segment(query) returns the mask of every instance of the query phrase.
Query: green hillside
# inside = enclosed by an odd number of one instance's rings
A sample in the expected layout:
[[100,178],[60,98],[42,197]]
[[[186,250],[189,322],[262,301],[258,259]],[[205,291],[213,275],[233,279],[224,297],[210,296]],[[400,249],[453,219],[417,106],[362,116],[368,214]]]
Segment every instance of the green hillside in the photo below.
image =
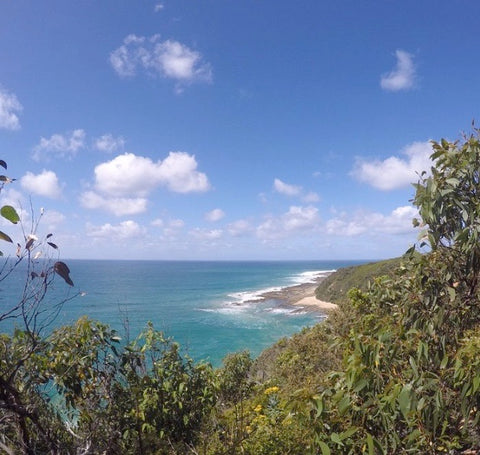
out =
[[316,297],[321,300],[336,303],[341,303],[348,300],[347,294],[350,289],[355,288],[366,290],[376,277],[385,276],[392,276],[395,271],[401,262],[401,258],[396,258],[385,260],[361,265],[342,268],[333,273],[320,283],[316,290]]

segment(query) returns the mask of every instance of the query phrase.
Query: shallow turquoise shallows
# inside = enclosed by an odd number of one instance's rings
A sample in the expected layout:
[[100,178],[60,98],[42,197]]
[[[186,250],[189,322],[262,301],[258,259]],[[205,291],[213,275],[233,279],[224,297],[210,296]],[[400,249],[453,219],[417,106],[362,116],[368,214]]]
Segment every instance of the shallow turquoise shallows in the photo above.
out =
[[[248,303],[260,293],[275,288],[281,288],[309,281],[320,272],[360,263],[365,261],[235,262],[159,261],[102,261],[72,260],[67,262],[75,285],[74,292],[83,291],[85,295],[65,303],[54,322],[54,326],[70,323],[83,315],[108,323],[125,339],[127,326],[130,338],[136,337],[148,321],[152,321],[155,327],[175,339],[190,356],[197,360],[206,360],[217,366],[227,353],[247,349],[255,356],[272,343],[322,319],[322,315],[296,311],[280,306],[280,302],[273,300]],[[19,297],[10,280],[15,280],[18,287],[22,282],[22,273],[17,273],[0,285],[0,313]],[[69,287],[57,276],[49,296],[51,303],[65,296]],[[7,321],[0,325],[1,331],[11,331],[14,321]]]

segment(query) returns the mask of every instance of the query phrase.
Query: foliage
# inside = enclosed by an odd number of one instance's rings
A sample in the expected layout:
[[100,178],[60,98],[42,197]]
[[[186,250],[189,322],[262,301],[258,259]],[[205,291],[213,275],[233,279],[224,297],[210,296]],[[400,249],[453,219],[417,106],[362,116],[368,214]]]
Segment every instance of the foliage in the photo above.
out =
[[[33,408],[25,418],[20,442],[14,414],[3,411],[0,425],[5,443],[12,447],[21,444],[25,453],[41,453],[46,450],[55,453],[75,453],[82,450],[88,453],[183,453],[196,442],[205,418],[215,403],[216,393],[213,371],[207,364],[194,364],[190,358],[182,358],[177,345],[149,325],[139,338],[123,347],[119,346],[120,339],[114,331],[103,324],[82,318],[73,325],[59,328],[41,342],[34,355],[30,355],[18,369],[11,391],[15,400],[8,410],[15,411],[14,406],[24,409]],[[21,356],[29,342],[25,332],[18,329],[11,338],[3,334],[1,358],[5,360],[7,351]],[[2,378],[12,367],[3,361],[0,373]],[[19,365],[14,358],[12,364]]]
[[331,343],[333,333],[337,333],[335,327],[347,323],[345,319],[336,314],[331,316],[329,320],[324,323],[305,328],[300,332],[288,338],[284,338],[262,352],[255,361],[252,370],[252,375],[260,382],[270,382],[282,384],[282,388],[289,391],[301,388],[309,388],[314,389],[321,376],[340,366],[341,354]]
[[339,304],[340,303],[348,302],[348,291],[354,287],[365,291],[376,277],[385,276],[391,276],[402,262],[402,257],[392,259],[354,266],[342,268],[333,273],[320,282],[316,290],[316,297],[321,300]]
[[330,386],[322,391],[315,418],[318,446],[324,453],[458,453],[463,450],[478,449],[478,406],[480,380],[474,359],[478,355],[479,299],[477,284],[478,274],[478,242],[473,240],[479,217],[477,196],[480,141],[476,132],[461,145],[443,142],[434,144],[434,167],[430,176],[423,174],[418,184],[415,199],[426,230],[422,235],[432,250],[421,257],[412,253],[393,278],[380,278],[367,292],[355,291],[350,294],[352,305],[357,313],[347,335],[338,340],[344,348],[344,368],[330,375]]

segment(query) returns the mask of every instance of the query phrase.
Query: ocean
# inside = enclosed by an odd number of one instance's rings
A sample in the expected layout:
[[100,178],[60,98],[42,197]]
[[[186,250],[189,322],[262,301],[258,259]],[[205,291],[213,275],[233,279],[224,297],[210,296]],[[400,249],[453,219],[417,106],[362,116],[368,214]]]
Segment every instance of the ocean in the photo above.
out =
[[[58,276],[48,297],[52,303],[72,292],[82,291],[83,295],[67,302],[63,305],[54,322],[55,326],[71,323],[83,315],[107,323],[119,332],[120,336],[134,338],[151,321],[155,328],[162,331],[180,344],[184,352],[197,361],[204,360],[218,367],[226,354],[247,349],[254,356],[284,336],[288,336],[322,320],[323,316],[317,313],[297,311],[287,308],[274,299],[252,302],[261,293],[311,281],[322,272],[360,263],[365,261],[286,261],[262,262],[236,261],[228,262],[176,261],[151,261],[67,260],[75,286],[72,291]],[[9,285],[9,280],[16,280],[19,286],[22,282],[22,273],[17,273],[0,283],[0,315],[15,300],[15,286]],[[0,331],[11,331],[14,321],[3,321]]]

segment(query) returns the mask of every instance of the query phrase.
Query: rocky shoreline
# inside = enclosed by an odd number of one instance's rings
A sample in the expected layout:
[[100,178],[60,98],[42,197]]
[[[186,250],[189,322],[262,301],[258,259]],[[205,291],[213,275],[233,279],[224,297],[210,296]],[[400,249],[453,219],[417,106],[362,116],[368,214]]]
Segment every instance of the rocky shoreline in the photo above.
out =
[[319,283],[328,276],[331,272],[322,275],[314,282],[305,283],[297,285],[286,287],[279,290],[271,291],[261,294],[261,298],[265,300],[271,299],[276,300],[281,302],[281,306],[286,306],[295,307],[297,311],[308,311],[325,313],[338,307],[337,305],[332,303],[319,300],[315,297],[315,291]]

